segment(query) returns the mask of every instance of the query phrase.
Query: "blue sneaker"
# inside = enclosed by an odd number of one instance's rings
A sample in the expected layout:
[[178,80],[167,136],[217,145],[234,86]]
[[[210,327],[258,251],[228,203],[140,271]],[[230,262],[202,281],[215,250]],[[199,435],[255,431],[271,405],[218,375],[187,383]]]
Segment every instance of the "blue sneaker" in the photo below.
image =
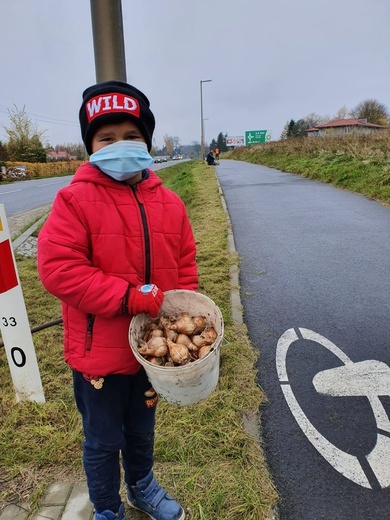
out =
[[127,486],[127,501],[130,506],[143,512],[154,520],[184,520],[185,514],[183,509],[164,489],[160,487],[151,470],[147,476],[137,482],[136,486]]
[[95,520],[126,520],[126,518],[124,510],[124,505],[125,504],[121,503],[119,510],[117,514],[110,510],[104,510],[103,512],[99,513],[95,512],[94,519]]

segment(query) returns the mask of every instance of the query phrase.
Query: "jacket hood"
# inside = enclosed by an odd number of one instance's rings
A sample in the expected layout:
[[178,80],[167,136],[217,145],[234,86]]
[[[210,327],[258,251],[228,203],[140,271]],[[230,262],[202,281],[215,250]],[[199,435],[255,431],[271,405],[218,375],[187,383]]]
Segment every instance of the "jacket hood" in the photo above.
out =
[[[109,187],[112,189],[123,189],[124,184],[113,179],[99,170],[99,169],[88,162],[86,162],[79,167],[73,177],[70,183],[71,184],[79,182],[90,182],[94,184]],[[161,179],[156,175],[154,171],[148,168],[149,177],[146,179],[141,181],[143,187],[150,189],[162,184]]]

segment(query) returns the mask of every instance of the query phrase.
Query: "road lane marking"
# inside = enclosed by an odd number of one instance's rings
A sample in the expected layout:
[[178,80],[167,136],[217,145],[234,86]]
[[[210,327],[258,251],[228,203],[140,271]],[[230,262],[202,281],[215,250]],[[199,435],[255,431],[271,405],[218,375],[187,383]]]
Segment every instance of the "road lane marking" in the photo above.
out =
[[44,187],[50,185],[61,183],[63,181],[57,181],[55,182],[49,182],[42,184],[37,184],[36,187]]
[[281,387],[290,409],[303,432],[312,444],[323,457],[340,473],[362,487],[372,488],[357,458],[339,449],[327,440],[312,424],[302,410],[297,401],[290,386],[284,384]]
[[376,445],[370,454],[366,456],[367,460],[370,464],[371,468],[374,472],[377,479],[382,488],[390,487],[390,476],[388,467],[389,467],[390,439],[382,434],[378,434],[377,439]]
[[[378,430],[390,433],[390,420],[378,396],[390,396],[390,368],[385,363],[375,360],[367,360],[354,363],[343,351],[326,338],[308,329],[299,328],[302,338],[313,342],[329,350],[342,361],[344,365],[318,372],[313,379],[313,384],[316,391],[323,395],[330,395],[335,397],[362,396],[367,397],[372,408]],[[288,348],[296,341],[300,339],[294,328],[287,330],[279,339],[276,351],[276,367],[283,394],[290,409],[296,421],[308,439],[321,455],[341,474],[350,480],[363,487],[372,488],[357,457],[343,451],[338,448],[326,439],[312,424],[301,408],[290,386],[286,363]],[[390,467],[388,463],[390,456],[390,438],[383,435],[378,431],[376,444],[366,458],[381,487],[386,488],[390,486]]]
[[14,190],[6,192],[1,192],[0,195],[4,195],[6,194],[13,193],[21,191],[19,188],[18,190]]

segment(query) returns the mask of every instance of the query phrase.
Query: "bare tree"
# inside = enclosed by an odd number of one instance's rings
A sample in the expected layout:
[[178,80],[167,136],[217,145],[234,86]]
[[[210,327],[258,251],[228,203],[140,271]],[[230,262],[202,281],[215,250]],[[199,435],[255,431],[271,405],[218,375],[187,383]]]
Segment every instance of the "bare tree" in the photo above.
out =
[[19,110],[14,104],[14,109],[9,109],[8,112],[10,122],[10,126],[3,126],[9,138],[7,145],[7,151],[10,160],[33,162],[46,162],[46,153],[42,143],[43,137],[46,131],[40,131],[27,115],[25,108]]
[[311,128],[319,125],[327,123],[330,119],[329,115],[322,116],[314,112],[312,112],[303,118],[303,121],[308,125],[307,128]]
[[387,126],[389,123],[389,113],[388,109],[386,105],[374,99],[368,99],[361,102],[354,108],[350,111],[351,116],[357,119],[367,119],[367,122]]
[[172,139],[172,143],[174,147],[174,149],[179,150],[180,146],[180,138],[178,136],[174,136],[170,139]]
[[174,145],[172,139],[173,138],[166,134],[163,137],[164,143],[166,150],[167,155],[171,156],[173,152],[174,148]]
[[321,116],[313,112],[302,118],[296,121],[297,120],[292,119],[285,124],[280,137],[281,140],[296,137],[304,137],[307,135],[306,130],[313,127],[326,123],[330,120],[330,116]]
[[350,114],[349,110],[346,105],[343,105],[343,106],[339,108],[332,119],[333,120],[337,120],[346,119]]

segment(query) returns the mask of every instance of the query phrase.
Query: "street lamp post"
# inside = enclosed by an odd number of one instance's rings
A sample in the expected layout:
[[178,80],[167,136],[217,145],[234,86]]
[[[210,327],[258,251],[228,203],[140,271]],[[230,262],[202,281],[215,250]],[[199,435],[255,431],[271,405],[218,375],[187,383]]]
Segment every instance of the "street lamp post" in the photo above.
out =
[[200,80],[200,91],[201,111],[201,159],[203,163],[205,156],[204,132],[204,128],[203,107],[203,102],[202,87],[203,83],[207,82],[211,82],[212,80],[208,79],[210,80]]
[[122,13],[121,0],[90,0],[95,60],[96,79],[97,83],[109,80],[118,80],[126,82],[126,73],[125,54]]

